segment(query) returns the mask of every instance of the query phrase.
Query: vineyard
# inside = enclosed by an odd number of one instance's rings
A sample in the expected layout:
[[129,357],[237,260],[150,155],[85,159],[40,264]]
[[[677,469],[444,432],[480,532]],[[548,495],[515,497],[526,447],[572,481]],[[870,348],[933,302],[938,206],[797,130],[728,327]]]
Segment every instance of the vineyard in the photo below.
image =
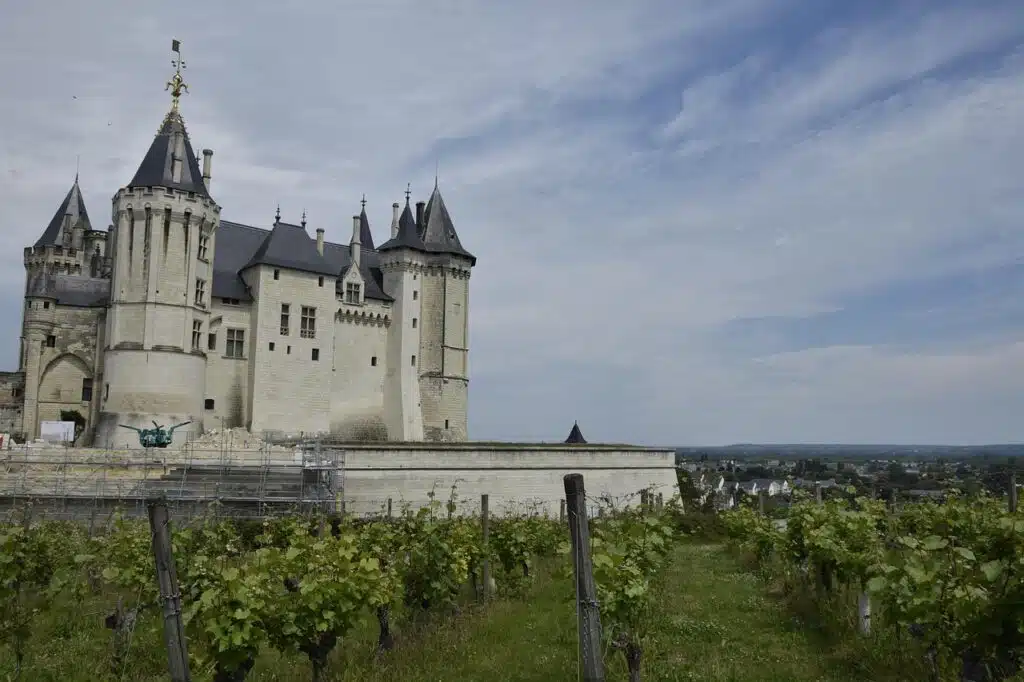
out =
[[924,679],[972,681],[1019,679],[1024,661],[1024,516],[1007,511],[1006,501],[988,497],[953,498],[942,504],[926,502],[908,505],[896,513],[882,502],[850,495],[823,502],[806,499],[795,501],[782,524],[746,506],[727,513],[724,520],[735,547],[752,560],[766,579],[780,583],[792,601],[811,605],[819,621],[853,621],[855,636],[892,643],[920,660]]
[[[282,657],[307,670],[303,680],[339,679],[343,672],[331,666],[354,633],[372,623],[375,631],[374,655],[384,666],[391,651],[402,646],[394,635],[395,626],[412,635],[442,631],[463,609],[488,607],[490,599],[516,599],[531,590],[541,567],[554,576],[573,573],[565,522],[527,512],[488,519],[486,540],[480,518],[457,515],[454,500],[375,519],[298,516],[257,521],[202,519],[170,528],[191,679],[238,682],[247,679],[260,660]],[[40,680],[36,634],[42,623],[65,622],[86,609],[95,609],[94,629],[108,632],[96,674],[111,679],[167,679],[167,658],[140,652],[140,641],[159,642],[164,620],[174,616],[155,579],[153,534],[145,521],[112,516],[106,528],[91,535],[84,527],[65,521],[32,520],[28,508],[22,517],[0,525],[0,652],[12,653],[11,679]],[[639,679],[642,650],[655,581],[669,551],[673,534],[669,515],[651,505],[605,514],[591,523],[592,559],[608,652],[628,664],[633,679]],[[573,592],[566,590],[558,606],[571,615],[574,609]],[[574,659],[575,647],[569,647],[567,659]]]

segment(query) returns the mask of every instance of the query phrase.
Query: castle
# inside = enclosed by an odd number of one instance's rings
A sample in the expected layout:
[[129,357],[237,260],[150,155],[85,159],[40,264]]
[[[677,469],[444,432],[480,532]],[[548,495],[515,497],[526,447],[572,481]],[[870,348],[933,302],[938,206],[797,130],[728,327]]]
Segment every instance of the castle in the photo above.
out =
[[107,230],[93,228],[77,179],[39,239],[24,251],[26,285],[18,371],[0,374],[0,428],[39,438],[41,424],[75,411],[85,422],[79,442],[102,447],[138,446],[137,435],[120,426],[145,427],[190,422],[174,433],[176,443],[206,429],[240,427],[289,435],[329,432],[354,441],[463,441],[467,439],[468,363],[468,284],[476,259],[462,246],[437,184],[427,202],[393,204],[390,238],[376,247],[365,208],[354,217],[348,245],[325,242],[323,227],[307,233],[305,214],[298,226],[275,219],[269,230],[224,220],[211,191],[212,151],[204,148],[201,168],[178,107],[185,89],[179,52],[171,82],[172,105],[131,181],[112,196],[112,223]]

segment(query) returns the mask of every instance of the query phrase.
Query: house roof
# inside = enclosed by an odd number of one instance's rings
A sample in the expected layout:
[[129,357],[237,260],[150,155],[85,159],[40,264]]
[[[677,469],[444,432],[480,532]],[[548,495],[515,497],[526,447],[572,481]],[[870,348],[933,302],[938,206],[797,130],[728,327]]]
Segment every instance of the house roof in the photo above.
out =
[[[202,177],[202,173],[188,136],[183,119],[178,111],[172,109],[165,117],[150,147],[137,170],[128,187],[144,187],[159,186],[190,192],[209,198],[209,194]],[[172,176],[173,162],[178,155],[181,155],[182,164],[180,176],[177,180]]]
[[476,258],[462,246],[449,213],[436,183],[434,189],[424,209],[422,223],[417,226],[408,195],[405,206],[399,220],[399,229],[397,235],[380,246],[377,251],[384,251],[399,248],[407,248],[427,253],[442,253],[460,255],[470,260],[472,265],[476,265]]
[[91,226],[79,185],[78,177],[76,174],[75,181],[44,231],[34,246],[62,245],[62,232],[65,216],[69,217],[69,226],[73,228],[77,224],[81,223],[86,231],[91,230]]
[[316,243],[309,235],[303,226],[296,225],[278,221],[246,263],[239,272],[258,265],[272,266],[330,276],[338,276],[339,270],[332,267],[318,251]]
[[[230,221],[222,220],[217,232],[212,289],[213,297],[251,300],[247,288],[239,273],[255,261],[277,261],[277,266],[290,268],[299,265],[299,270],[316,273],[326,269],[326,274],[342,277],[351,263],[350,246],[329,242],[324,242],[324,254],[322,258],[316,250],[316,243],[301,226],[289,225],[294,229],[282,228],[278,237],[281,241],[275,244],[268,244],[263,254],[257,259],[257,253],[267,242],[273,231]],[[361,274],[367,283],[365,297],[375,300],[388,301],[394,300],[383,291],[383,276],[379,268],[378,253],[364,245],[361,249]],[[278,249],[290,245],[293,240],[297,249],[293,252],[280,253]],[[291,265],[284,265],[285,260],[291,261]],[[278,222],[278,226],[290,224]]]

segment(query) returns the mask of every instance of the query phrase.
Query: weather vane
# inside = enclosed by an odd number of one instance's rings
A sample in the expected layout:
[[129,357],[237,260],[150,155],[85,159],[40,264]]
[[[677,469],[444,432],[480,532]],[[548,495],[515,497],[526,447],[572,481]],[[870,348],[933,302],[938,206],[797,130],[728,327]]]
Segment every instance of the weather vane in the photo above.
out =
[[365,209],[366,203],[367,203],[366,200],[365,192],[362,196],[361,203],[362,208]]
[[411,183],[407,183],[407,188],[405,194],[408,203],[410,198],[411,192]]
[[186,64],[181,56],[179,39],[172,39],[172,51],[178,56],[170,61],[175,70],[175,73],[171,80],[166,84],[165,90],[170,90],[172,95],[172,110],[177,112],[179,105],[179,100],[182,93],[189,90],[182,76],[182,70],[186,69]]

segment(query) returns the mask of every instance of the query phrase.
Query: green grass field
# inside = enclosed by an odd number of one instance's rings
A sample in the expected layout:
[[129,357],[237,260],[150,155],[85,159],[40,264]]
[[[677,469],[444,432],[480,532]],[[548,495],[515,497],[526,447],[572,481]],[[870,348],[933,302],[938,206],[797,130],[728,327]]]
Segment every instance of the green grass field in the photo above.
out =
[[[921,669],[907,663],[883,634],[868,640],[814,626],[796,616],[797,611],[762,580],[746,570],[719,544],[682,544],[676,550],[658,588],[652,631],[644,653],[643,679],[652,681],[691,680],[706,682],[845,682],[921,680]],[[375,657],[376,621],[369,620],[335,650],[327,680],[424,682],[488,680],[577,680],[576,624],[570,579],[549,567],[540,567],[535,583],[523,599],[499,599],[485,609],[469,604],[459,615],[413,626],[396,624],[397,649]],[[31,682],[92,682],[109,679],[160,680],[167,679],[158,614],[150,612],[139,620],[123,675],[114,677],[109,672],[110,631],[103,629],[103,616],[111,609],[110,595],[88,599],[82,607],[62,609],[41,619],[31,642],[22,679]],[[310,668],[303,656],[283,657],[268,649],[247,679],[260,682],[310,680]],[[627,680],[625,666],[618,651],[606,656],[607,680]],[[0,680],[13,680],[13,657],[9,650],[0,649]]]

